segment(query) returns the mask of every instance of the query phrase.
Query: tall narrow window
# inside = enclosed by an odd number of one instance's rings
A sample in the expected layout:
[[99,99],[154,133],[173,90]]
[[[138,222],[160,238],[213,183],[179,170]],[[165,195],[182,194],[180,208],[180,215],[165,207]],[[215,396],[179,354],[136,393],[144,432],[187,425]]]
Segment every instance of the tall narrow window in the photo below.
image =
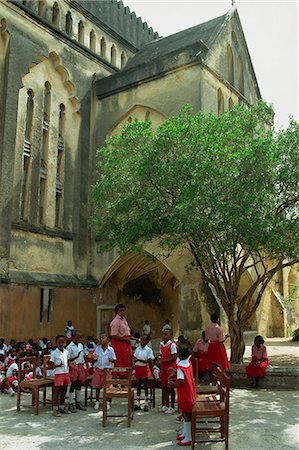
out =
[[124,68],[126,61],[126,57],[125,52],[122,52],[121,55],[121,68]]
[[106,42],[104,37],[102,37],[100,43],[100,56],[103,56],[101,57],[106,58]]
[[41,288],[40,295],[40,323],[44,322],[43,321],[44,307],[44,288]]
[[96,36],[94,31],[93,28],[90,32],[90,50],[94,52],[96,51]]
[[228,82],[232,85],[234,85],[234,62],[232,49],[230,45],[228,45],[227,50],[227,56],[228,74]]
[[23,155],[23,171],[22,175],[21,198],[21,203],[20,220],[27,220],[28,218],[29,190],[30,177],[29,174],[30,170],[31,152],[32,127],[33,121],[33,109],[34,105],[33,100],[34,95],[32,90],[30,88],[27,92],[26,117],[25,133]]
[[243,95],[244,93],[244,81],[243,66],[242,61],[240,55],[238,58],[238,89]]
[[79,43],[84,44],[84,25],[82,21],[80,20],[79,24],[78,25],[78,39]]
[[72,16],[70,11],[68,11],[68,13],[66,15],[66,33],[71,36],[73,31],[73,23]]
[[114,43],[111,47],[110,56],[110,60],[112,64],[116,66],[116,49]]
[[234,107],[234,103],[231,97],[230,96],[228,103],[229,109],[232,109]]
[[52,22],[54,26],[58,27],[59,25],[60,12],[59,7],[57,2],[56,1],[53,5],[52,10]]
[[46,224],[45,223],[45,213],[46,193],[46,179],[42,173],[40,173],[40,183],[39,202],[39,223],[42,225]]
[[44,0],[42,0],[38,2],[38,15],[42,17],[45,17],[46,13],[46,5]]
[[47,128],[48,130],[50,117],[51,97],[51,86],[49,82],[48,81],[45,83],[44,98],[44,107],[43,122],[44,128]]
[[220,88],[219,88],[217,92],[217,96],[218,110],[218,115],[221,115],[224,111],[224,99],[223,94]]

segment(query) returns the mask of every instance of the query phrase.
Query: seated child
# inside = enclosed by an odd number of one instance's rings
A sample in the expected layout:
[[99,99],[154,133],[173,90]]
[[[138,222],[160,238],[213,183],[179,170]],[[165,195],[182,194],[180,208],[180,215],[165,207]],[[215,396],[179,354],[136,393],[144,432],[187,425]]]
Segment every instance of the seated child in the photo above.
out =
[[0,354],[0,392],[6,392],[11,396],[13,396],[15,392],[14,391],[13,387],[10,384],[7,378],[6,370],[4,362],[4,354]]
[[69,414],[68,410],[65,406],[65,399],[67,388],[71,383],[69,372],[69,367],[68,362],[69,356],[68,351],[65,347],[65,341],[66,339],[64,335],[58,335],[56,338],[56,349],[52,351],[48,365],[49,369],[54,371],[54,382],[53,405],[53,416],[58,418],[61,414]]
[[189,359],[190,351],[190,347],[187,341],[184,342],[181,342],[178,351],[178,355],[180,359],[177,365],[177,377],[176,381],[170,380],[169,379],[168,386],[173,388],[177,387],[178,403],[178,407],[184,418],[182,432],[178,434],[177,438],[179,446],[189,446],[192,444],[191,433],[191,420],[192,408],[196,401],[196,389],[193,374],[193,370],[192,365]]
[[18,383],[18,366],[16,362],[13,362],[8,368],[6,374],[7,381],[10,388],[14,391],[17,389]]
[[144,386],[145,394],[145,398],[144,411],[148,412],[149,408],[148,403],[148,379],[151,375],[150,365],[152,365],[154,357],[152,350],[148,345],[149,340],[147,335],[142,335],[140,344],[135,350],[133,358],[135,363],[135,375],[137,382],[137,397],[135,405],[134,410],[141,410],[140,401],[142,384]]
[[[100,344],[95,351],[96,361],[94,365],[95,372],[94,370],[93,378],[91,383],[92,387],[96,389],[96,401],[94,409],[99,410],[99,402],[100,390],[103,386],[103,370],[106,369],[113,369],[116,358],[115,352],[113,348],[109,344],[107,335],[103,333],[100,336]],[[107,379],[111,379],[112,375],[110,370],[107,373]],[[110,406],[111,404],[111,398],[110,400]]]
[[15,348],[11,348],[11,349],[8,355],[5,360],[5,364],[7,368],[13,363],[16,362],[17,354],[17,352]]
[[247,377],[252,378],[251,387],[255,388],[259,386],[258,385],[259,379],[263,377],[269,364],[266,347],[264,345],[264,339],[259,335],[254,338],[254,344],[252,347],[252,358],[251,362],[247,365],[246,369]]

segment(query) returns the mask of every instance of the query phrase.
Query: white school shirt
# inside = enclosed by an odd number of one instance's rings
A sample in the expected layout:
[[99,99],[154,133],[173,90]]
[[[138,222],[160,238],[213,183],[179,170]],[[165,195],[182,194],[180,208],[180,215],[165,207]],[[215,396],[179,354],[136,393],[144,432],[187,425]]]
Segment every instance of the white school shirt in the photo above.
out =
[[8,378],[12,376],[13,376],[13,372],[14,370],[18,371],[18,365],[16,363],[12,363],[8,368],[6,373],[6,377]]
[[185,368],[189,367],[190,363],[189,358],[188,358],[184,360],[180,360],[177,364],[178,368],[177,369],[177,378],[183,380],[184,380],[185,376],[183,371],[179,368],[180,366]]
[[[160,346],[161,346],[165,347],[169,345],[170,341],[171,343],[171,349],[170,347],[171,353],[172,355],[177,353],[177,347],[175,343],[170,340],[168,340],[165,344],[162,340],[162,342],[160,342]],[[161,355],[161,352],[160,353]]]
[[61,367],[57,367],[53,370],[55,375],[68,373],[69,372],[69,368],[68,364],[69,354],[68,350],[64,348],[64,350],[62,351],[58,349],[60,348],[57,348],[51,352],[50,361],[57,365],[61,363],[62,361],[62,365]]
[[[78,343],[78,345],[77,345],[73,342],[71,342],[67,347],[67,349],[69,353],[69,358],[77,358],[74,360],[75,364],[84,364],[85,360],[84,355],[84,348],[82,343]],[[80,350],[82,352],[79,354]]]
[[66,336],[67,338],[71,338],[72,337],[72,333],[74,330],[75,329],[74,326],[67,326],[65,330]]
[[96,351],[95,349],[95,354],[98,358],[94,366],[96,368],[102,369],[109,368],[113,368],[115,363],[108,360],[111,359],[116,362],[116,355],[114,349],[110,346],[108,345],[107,349],[103,350],[102,346],[97,346]]
[[[154,356],[151,348],[147,345],[144,347],[141,346],[137,347],[134,353],[134,356],[139,359],[145,361],[146,361],[149,359],[153,360],[154,358]],[[137,366],[145,366],[148,364],[145,362],[136,361],[135,364]]]

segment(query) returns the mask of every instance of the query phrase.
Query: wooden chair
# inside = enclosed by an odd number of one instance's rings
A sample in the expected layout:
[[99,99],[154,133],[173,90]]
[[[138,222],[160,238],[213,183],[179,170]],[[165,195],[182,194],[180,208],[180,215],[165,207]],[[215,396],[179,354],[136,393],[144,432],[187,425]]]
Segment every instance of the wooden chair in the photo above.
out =
[[[198,370],[198,358],[195,358],[195,363],[196,371],[195,376],[196,392],[199,396],[204,395],[216,395],[218,391],[218,389],[217,385],[210,386],[208,385],[202,385],[199,383]],[[216,368],[213,369],[212,377],[215,377],[215,373],[214,373]],[[198,397],[198,401],[200,401],[200,397]],[[217,384],[217,379],[216,382]]]
[[[27,357],[21,358],[18,362],[18,379],[17,402],[17,411],[20,412],[21,402],[21,393],[25,391],[27,392],[31,392],[32,398],[32,406],[35,406],[34,411],[37,416],[39,412],[39,405],[41,404],[46,405],[47,400],[46,397],[46,387],[53,387],[55,381],[45,378],[45,369],[42,380],[35,378],[36,374],[37,361],[35,356],[33,357]],[[25,374],[29,371],[23,368],[24,363],[29,362],[32,367],[33,378],[28,380],[25,379]],[[40,390],[43,390],[43,399],[41,402],[39,399],[39,394]]]
[[[127,399],[128,405],[127,415],[109,415],[109,417],[128,417],[128,427],[132,426],[131,425],[131,421],[134,417],[134,390],[132,387],[132,367],[125,367],[121,368],[114,368],[112,372],[112,379],[107,378],[107,374],[108,370],[104,368],[103,381],[103,415],[102,424],[105,428],[108,415],[107,414],[107,403],[108,399],[115,398],[122,398]],[[121,378],[120,375],[125,376],[126,374],[126,378]]]
[[[223,373],[221,369],[217,367],[218,381],[219,381],[218,388],[218,393],[219,399],[215,399],[214,395],[210,396],[202,396],[201,401],[197,401],[192,410],[191,426],[192,444],[192,450],[194,450],[196,439],[196,433],[220,433],[220,437],[216,439],[208,438],[197,441],[200,443],[207,442],[224,442],[226,450],[228,449],[229,423],[229,403],[230,379],[227,375]],[[197,418],[205,419],[205,422],[199,422],[206,425],[197,428]],[[214,419],[211,423],[210,419]],[[214,421],[218,418],[217,422]],[[208,426],[210,423],[211,427]]]

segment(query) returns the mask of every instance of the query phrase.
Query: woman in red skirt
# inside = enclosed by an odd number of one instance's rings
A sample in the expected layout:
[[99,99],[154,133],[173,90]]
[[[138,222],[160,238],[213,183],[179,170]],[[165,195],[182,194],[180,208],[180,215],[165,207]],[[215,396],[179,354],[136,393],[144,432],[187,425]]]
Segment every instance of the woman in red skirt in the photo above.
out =
[[263,377],[269,364],[266,347],[264,345],[264,339],[259,335],[254,338],[254,345],[252,345],[252,359],[246,368],[247,377],[252,379],[251,386],[254,388],[258,387],[258,383],[259,379]]
[[125,305],[121,304],[117,304],[115,308],[116,317],[110,322],[111,343],[116,355],[117,361],[116,359],[115,367],[132,367],[132,351],[130,339],[131,331],[127,321],[125,317],[126,309]]
[[226,370],[230,367],[228,359],[226,350],[224,344],[225,340],[230,336],[228,335],[225,336],[223,331],[219,324],[219,320],[218,315],[214,313],[211,316],[211,324],[206,328],[205,333],[205,339],[209,341],[209,344],[207,356],[208,369],[210,374],[210,380],[211,378],[211,374],[214,363],[220,366],[222,370]]
[[196,401],[196,389],[193,374],[193,369],[189,358],[190,352],[190,346],[186,340],[182,342],[181,341],[178,350],[179,361],[177,363],[177,372],[176,381],[168,380],[168,387],[170,388],[177,387],[178,404],[178,408],[184,418],[182,431],[177,435],[178,445],[181,446],[189,446],[192,444],[191,431],[191,422],[192,408]]

